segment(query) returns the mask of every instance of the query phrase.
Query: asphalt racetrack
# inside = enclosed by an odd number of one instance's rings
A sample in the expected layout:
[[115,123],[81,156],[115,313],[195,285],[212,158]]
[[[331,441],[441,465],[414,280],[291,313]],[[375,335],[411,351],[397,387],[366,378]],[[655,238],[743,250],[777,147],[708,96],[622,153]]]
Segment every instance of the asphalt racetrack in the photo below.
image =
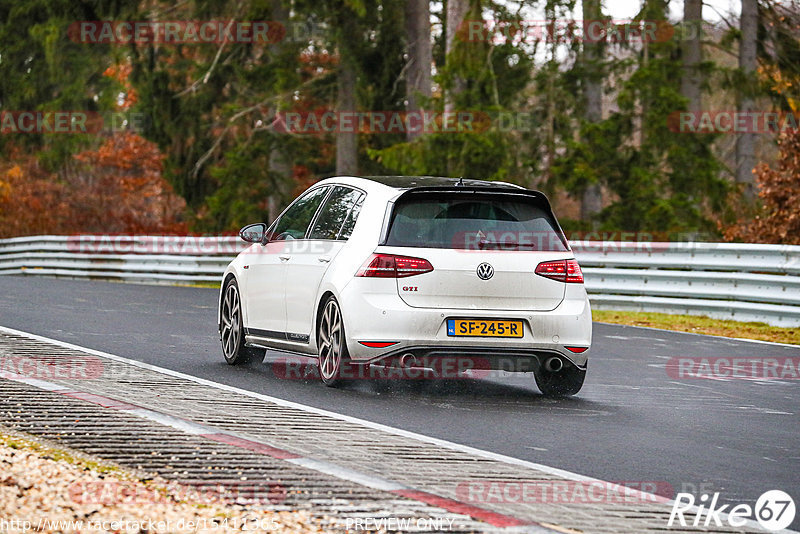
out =
[[[799,357],[800,348],[632,327],[596,323],[587,379],[582,391],[573,399],[542,398],[530,374],[480,379],[422,380],[353,380],[338,389],[326,388],[318,381],[277,377],[271,365],[285,354],[269,353],[263,364],[250,367],[230,367],[224,362],[216,329],[216,289],[9,276],[0,279],[0,325],[99,350],[233,386],[609,481],[668,482],[674,490],[695,494],[720,492],[720,504],[753,503],[767,489],[785,490],[798,501],[800,489],[800,380],[681,379],[668,375],[665,364],[674,357]],[[795,519],[792,528],[800,527],[800,519]]]

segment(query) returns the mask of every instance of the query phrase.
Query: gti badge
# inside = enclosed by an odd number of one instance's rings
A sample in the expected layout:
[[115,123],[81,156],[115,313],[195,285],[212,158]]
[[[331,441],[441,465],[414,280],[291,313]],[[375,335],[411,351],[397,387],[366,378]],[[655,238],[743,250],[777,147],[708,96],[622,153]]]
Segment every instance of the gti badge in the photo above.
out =
[[489,280],[494,275],[494,270],[492,266],[488,263],[483,262],[478,266],[476,271],[479,278],[483,280]]

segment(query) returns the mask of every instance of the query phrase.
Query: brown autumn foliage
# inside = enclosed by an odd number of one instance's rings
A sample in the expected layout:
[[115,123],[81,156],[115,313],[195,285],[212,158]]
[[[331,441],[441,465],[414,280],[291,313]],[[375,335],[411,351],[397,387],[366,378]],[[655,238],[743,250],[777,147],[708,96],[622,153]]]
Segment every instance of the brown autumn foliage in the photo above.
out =
[[759,195],[763,208],[752,220],[743,220],[724,230],[724,239],[761,243],[800,244],[800,130],[785,131],[779,138],[780,155],[777,168],[772,168],[764,163],[758,165],[754,171],[759,188]]
[[83,232],[124,233],[186,233],[186,224],[181,222],[181,216],[185,208],[185,201],[177,195],[163,177],[163,157],[155,144],[132,132],[123,132],[112,136],[96,150],[83,152],[76,155],[75,160],[81,163],[71,173],[70,181],[73,189],[82,192],[73,198],[73,207]]
[[41,169],[35,157],[30,155],[23,156],[12,151],[10,160],[14,162],[0,162],[0,237],[8,237],[37,234],[58,233],[50,230],[64,227],[69,224],[69,208],[67,204],[66,186],[58,181],[55,176],[48,173]]
[[74,156],[74,162],[66,167],[57,175],[42,171],[34,156],[9,157],[10,163],[0,163],[0,237],[43,234],[102,233],[187,233],[187,225],[181,220],[186,204],[162,177],[163,157],[156,146],[135,133],[121,132],[110,136],[98,149],[84,151]]

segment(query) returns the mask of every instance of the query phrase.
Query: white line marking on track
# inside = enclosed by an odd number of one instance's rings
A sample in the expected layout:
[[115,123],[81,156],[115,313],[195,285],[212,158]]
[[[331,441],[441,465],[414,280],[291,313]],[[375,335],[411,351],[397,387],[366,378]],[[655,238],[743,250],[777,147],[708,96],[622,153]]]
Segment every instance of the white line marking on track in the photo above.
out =
[[285,460],[291,463],[330,475],[334,477],[351,481],[367,487],[384,491],[395,491],[403,489],[410,489],[410,487],[387,479],[370,475],[321,460],[311,458],[303,457]]

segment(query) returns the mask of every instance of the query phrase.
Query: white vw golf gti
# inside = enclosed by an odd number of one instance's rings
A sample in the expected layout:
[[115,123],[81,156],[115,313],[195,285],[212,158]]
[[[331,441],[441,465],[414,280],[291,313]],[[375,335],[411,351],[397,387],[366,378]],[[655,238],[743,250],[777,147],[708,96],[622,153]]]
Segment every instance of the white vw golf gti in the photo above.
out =
[[218,322],[224,357],[229,364],[263,361],[266,348],[317,356],[322,382],[333,386],[358,366],[426,368],[446,359],[467,362],[462,368],[531,372],[544,395],[575,395],[583,385],[591,339],[591,312],[580,268],[544,194],[506,183],[433,177],[387,177],[337,177],[320,181],[291,203],[269,227],[262,223],[246,226],[239,235],[250,244],[227,268],[222,278]]

